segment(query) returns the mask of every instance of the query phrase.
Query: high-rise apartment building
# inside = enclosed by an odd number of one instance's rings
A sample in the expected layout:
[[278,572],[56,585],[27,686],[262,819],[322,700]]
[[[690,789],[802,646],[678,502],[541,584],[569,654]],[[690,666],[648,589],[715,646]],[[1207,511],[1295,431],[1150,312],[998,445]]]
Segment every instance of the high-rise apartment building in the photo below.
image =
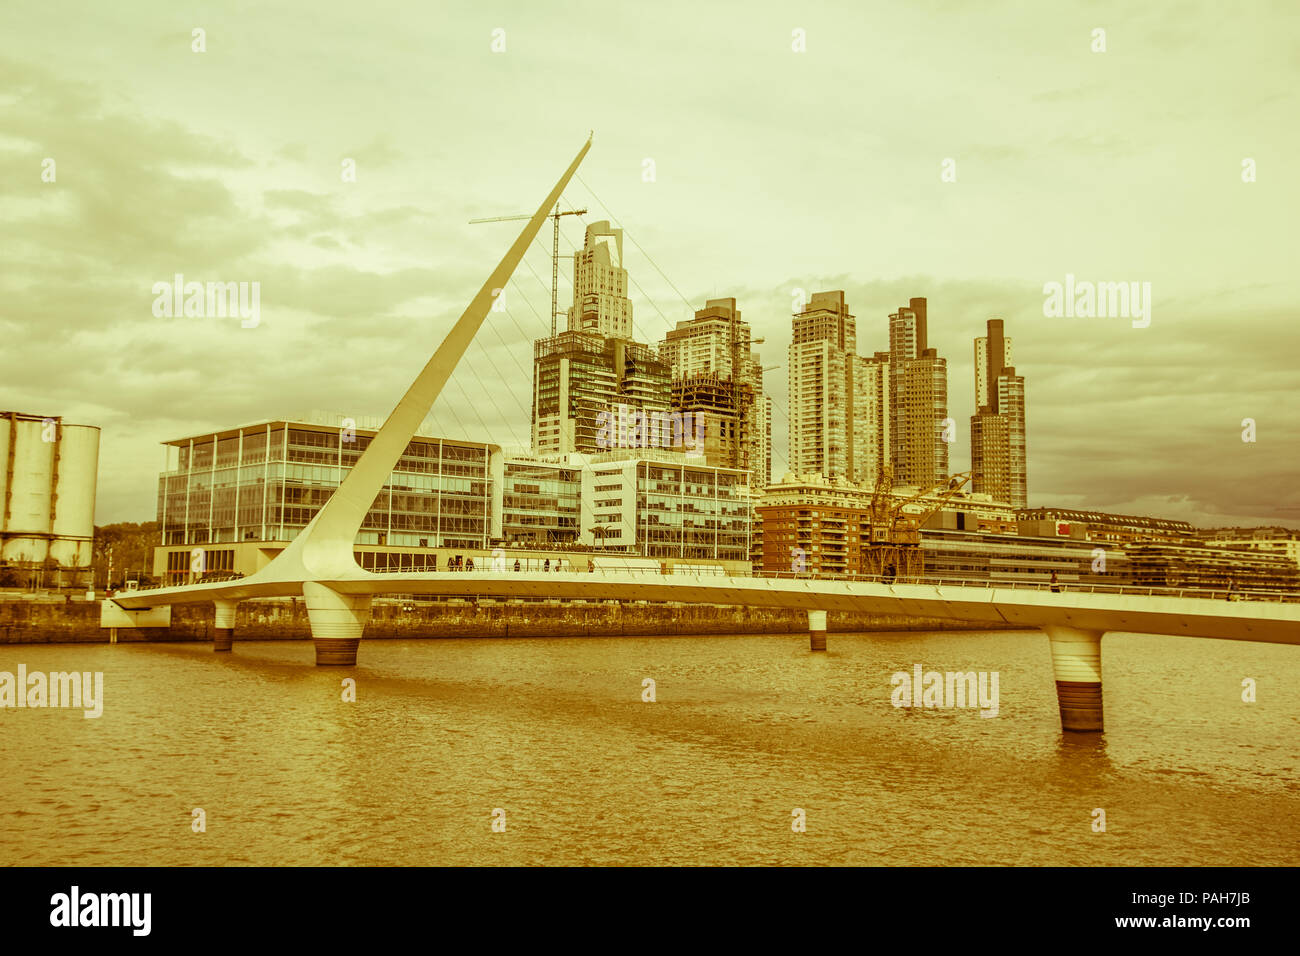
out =
[[1017,374],[1012,362],[1011,340],[1004,335],[1003,319],[990,319],[987,323],[987,335],[974,340],[976,413],[971,418],[971,454],[974,491],[988,494],[1017,508],[1027,508],[1027,468],[1024,377]]
[[988,319],[986,336],[976,338],[974,355],[975,369],[975,406],[977,411],[984,406],[996,406],[996,380],[1006,366],[1014,366],[1012,339],[1004,335],[1004,322],[1000,319]]
[[827,477],[853,477],[854,439],[852,423],[854,395],[853,376],[856,357],[856,319],[849,311],[842,291],[815,292],[803,311],[793,316],[788,375],[791,414],[789,468],[796,474],[820,474]]
[[908,306],[900,307],[897,312],[889,316],[889,336],[891,361],[897,363],[920,357],[928,347],[927,299],[922,297],[912,297]]
[[852,419],[855,480],[874,483],[884,466],[892,464],[893,424],[891,389],[891,364],[889,352],[878,352],[872,357],[854,356]]
[[889,350],[892,434],[890,451],[896,483],[925,487],[945,481],[949,475],[948,442],[944,439],[947,414],[947,361],[938,356],[936,350],[928,347],[927,299],[915,297],[889,317],[890,346]]
[[762,386],[762,367],[754,346],[750,328],[742,319],[734,298],[710,299],[692,320],[683,321],[668,332],[659,349],[660,359],[672,367],[672,408],[675,413],[688,414],[704,423],[705,460],[710,466],[742,469],[750,473],[750,487],[760,492],[767,482],[770,439],[770,418]]
[[676,328],[668,331],[659,349],[661,358],[672,366],[675,380],[701,374],[716,373],[726,378],[731,376],[733,360],[741,361],[748,356],[751,339],[750,325],[742,321],[734,298],[709,299],[704,309],[695,311],[694,319],[678,322]]
[[1017,374],[1014,367],[1006,366],[998,377],[999,413],[1008,416],[1008,453],[1010,484],[1009,502],[1015,507],[1027,507],[1027,452],[1025,384],[1024,377]]
[[973,491],[989,495],[996,500],[1010,503],[1010,472],[1008,423],[1006,417],[986,411],[975,413],[971,419],[971,466]]
[[935,349],[927,349],[923,356],[905,362],[903,372],[897,379],[900,391],[896,404],[902,411],[897,417],[898,425],[894,446],[895,482],[920,487],[945,482],[949,474],[949,442],[945,437],[947,413],[947,373],[946,360],[937,356]]
[[575,254],[573,279],[574,303],[568,312],[568,331],[596,333],[602,336],[629,339],[633,337],[632,303],[628,295],[628,273],[623,264],[623,229],[611,228],[608,220],[588,224],[583,249]]

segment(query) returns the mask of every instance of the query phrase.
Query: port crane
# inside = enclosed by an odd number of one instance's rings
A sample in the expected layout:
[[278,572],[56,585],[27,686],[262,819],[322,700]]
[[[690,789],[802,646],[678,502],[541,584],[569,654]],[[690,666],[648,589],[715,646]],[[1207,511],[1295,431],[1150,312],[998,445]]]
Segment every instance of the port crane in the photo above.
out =
[[[963,472],[921,488],[908,497],[898,500],[893,494],[893,466],[885,465],[879,473],[869,508],[870,525],[864,550],[863,569],[866,574],[880,577],[888,582],[900,577],[906,579],[918,579],[925,570],[920,540],[920,527],[934,514],[961,491],[972,478],[971,472]],[[932,494],[936,497],[919,512],[908,513],[903,509]]]

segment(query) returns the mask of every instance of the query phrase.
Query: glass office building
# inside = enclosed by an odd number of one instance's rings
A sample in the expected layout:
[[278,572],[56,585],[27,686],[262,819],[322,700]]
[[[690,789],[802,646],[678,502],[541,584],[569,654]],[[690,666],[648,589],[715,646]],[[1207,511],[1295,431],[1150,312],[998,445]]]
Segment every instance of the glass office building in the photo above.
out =
[[[368,446],[375,432],[349,426],[345,419],[342,425],[272,421],[167,442],[169,468],[160,476],[157,513],[162,547],[228,544],[288,543],[308,524]],[[500,534],[501,453],[495,445],[417,436],[412,439],[368,513],[355,541],[359,545],[407,548],[487,548]],[[228,560],[222,549],[213,549],[212,560],[217,569]]]
[[713,467],[681,454],[668,452],[651,459],[630,453],[623,459],[615,452],[583,468],[581,542],[601,550],[659,558],[748,562],[751,525],[748,473],[740,469]]
[[581,467],[557,461],[522,458],[510,458],[505,461],[502,512],[502,531],[506,546],[569,546],[578,544],[581,489]]

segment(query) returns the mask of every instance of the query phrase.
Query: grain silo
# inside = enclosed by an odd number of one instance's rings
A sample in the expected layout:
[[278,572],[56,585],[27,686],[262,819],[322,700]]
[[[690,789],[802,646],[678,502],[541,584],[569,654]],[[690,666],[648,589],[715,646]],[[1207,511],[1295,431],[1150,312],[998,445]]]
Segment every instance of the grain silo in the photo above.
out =
[[50,557],[65,569],[83,569],[91,566],[99,439],[100,430],[97,426],[71,425],[56,417],[0,411],[0,504],[0,564],[30,568],[40,566]]

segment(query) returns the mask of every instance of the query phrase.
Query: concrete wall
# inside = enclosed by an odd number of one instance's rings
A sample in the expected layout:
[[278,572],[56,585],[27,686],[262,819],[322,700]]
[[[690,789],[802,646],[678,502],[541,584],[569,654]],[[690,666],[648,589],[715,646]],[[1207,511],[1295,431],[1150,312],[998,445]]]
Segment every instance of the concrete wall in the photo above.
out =
[[[635,636],[768,633],[808,633],[806,613],[768,608],[618,604],[532,604],[482,603],[447,603],[415,605],[409,612],[400,604],[377,604],[365,638]],[[0,644],[108,642],[109,632],[99,626],[100,609],[98,603],[49,604],[0,602]],[[243,601],[238,610],[234,640],[306,640],[310,635],[303,601]],[[118,629],[118,642],[210,641],[215,608],[208,605],[178,605],[173,607],[171,628]],[[936,619],[876,614],[830,612],[829,631],[984,629],[979,625]]]

